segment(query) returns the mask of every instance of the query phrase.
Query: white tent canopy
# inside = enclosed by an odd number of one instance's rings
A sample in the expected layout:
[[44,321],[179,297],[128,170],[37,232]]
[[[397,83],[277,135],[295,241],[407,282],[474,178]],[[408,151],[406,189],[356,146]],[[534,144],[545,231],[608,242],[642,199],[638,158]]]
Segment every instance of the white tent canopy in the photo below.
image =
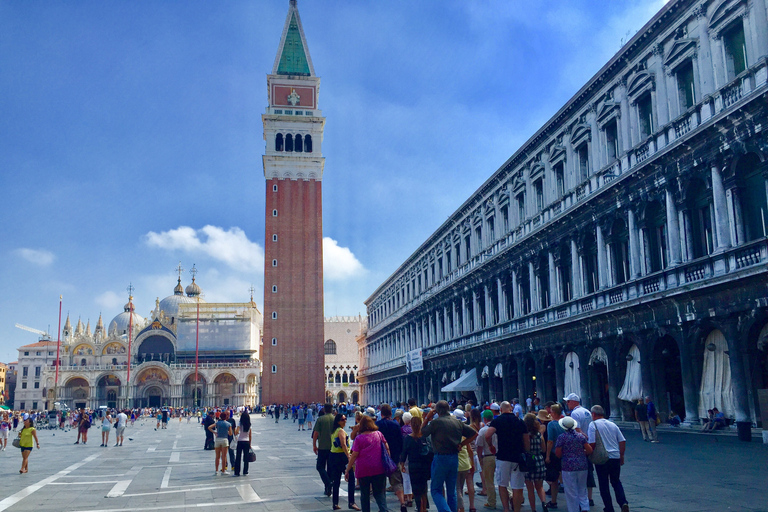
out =
[[478,387],[478,382],[476,370],[473,368],[470,372],[466,372],[457,379],[441,389],[441,392],[474,392]]
[[637,345],[633,344],[630,349],[628,355],[632,357],[627,362],[627,368],[624,383],[619,393],[618,397],[623,400],[628,401],[634,401],[643,398],[642,378],[640,365],[641,363],[640,352]]
[[566,396],[572,393],[579,395],[581,395],[579,365],[579,357],[575,352],[571,352],[566,355],[565,362],[565,371],[564,392]]
[[497,364],[494,371],[494,376],[500,378],[504,377],[503,376],[503,367],[502,363],[497,363]]
[[[707,417],[707,411],[715,407],[727,417],[734,417],[735,406],[734,401],[727,341],[721,331],[716,330],[711,332],[705,342],[702,376],[699,398],[699,415],[702,419]],[[714,350],[710,350],[709,344],[714,345]]]
[[487,364],[483,369],[481,374],[481,378],[487,378],[489,375],[489,367]]

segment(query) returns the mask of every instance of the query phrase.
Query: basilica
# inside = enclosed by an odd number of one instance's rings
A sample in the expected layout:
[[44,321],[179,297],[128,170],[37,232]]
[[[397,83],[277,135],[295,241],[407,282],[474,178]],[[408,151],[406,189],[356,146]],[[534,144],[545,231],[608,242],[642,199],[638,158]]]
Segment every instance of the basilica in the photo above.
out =
[[[51,405],[54,401],[69,407],[180,407],[237,405],[257,405],[261,367],[259,357],[261,337],[262,315],[253,301],[242,303],[208,303],[201,297],[202,291],[195,279],[184,289],[179,278],[172,294],[157,302],[147,319],[136,313],[131,297],[120,313],[105,326],[100,316],[93,331],[79,320],[73,330],[68,316],[62,331],[58,383],[55,382],[56,341],[45,341],[19,348],[19,368],[34,368],[35,379],[31,370],[20,376],[18,381],[31,384],[23,388],[42,393],[40,398],[17,396],[20,408],[29,407],[36,403]],[[30,363],[35,356],[47,360],[41,368]]]

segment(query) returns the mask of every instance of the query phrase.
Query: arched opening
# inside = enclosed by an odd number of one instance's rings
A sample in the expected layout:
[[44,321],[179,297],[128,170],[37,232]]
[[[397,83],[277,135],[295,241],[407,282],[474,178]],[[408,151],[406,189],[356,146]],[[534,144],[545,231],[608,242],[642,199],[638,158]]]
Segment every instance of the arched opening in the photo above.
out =
[[676,341],[668,334],[656,341],[654,348],[654,359],[651,367],[654,374],[654,379],[655,390],[654,394],[655,402],[659,411],[665,418],[670,416],[671,411],[679,415],[681,419],[685,419],[685,406],[682,377],[680,355]]
[[311,135],[305,135],[304,140],[304,152],[310,153],[313,151],[312,146],[312,139]]
[[756,153],[751,152],[741,156],[735,165],[734,172],[738,188],[738,201],[734,204],[737,209],[736,218],[741,217],[741,225],[737,227],[737,243],[742,243],[766,236],[765,227],[768,220],[768,205],[766,201],[766,181],[763,174],[759,157]]
[[527,315],[531,310],[530,278],[528,265],[524,264],[519,268],[517,281],[518,289],[518,295],[520,299],[520,311],[521,315]]
[[291,134],[286,134],[285,139],[285,151],[287,152],[291,152],[294,150],[293,135]]
[[727,342],[721,330],[713,330],[704,341],[704,353],[699,402],[699,418],[708,418],[707,410],[716,408],[728,418],[733,418],[735,410],[733,402],[733,392],[731,380],[730,361]]
[[150,407],[157,408],[162,406],[164,401],[163,398],[163,389],[159,386],[150,386],[145,389],[144,396],[145,402],[149,408]]
[[324,351],[325,355],[336,355],[337,353],[337,346],[334,340],[330,339],[325,342],[324,347]]
[[702,180],[694,178],[687,188],[686,197],[687,217],[686,215],[687,248],[690,259],[700,258],[709,254],[713,251],[714,246],[712,209],[711,204],[711,194]]
[[142,371],[137,377],[135,382],[138,392],[138,396],[143,397],[140,406],[159,407],[167,404],[169,393],[170,395],[170,379],[162,368],[150,367]]
[[139,364],[148,361],[161,361],[169,364],[175,360],[175,351],[172,342],[164,336],[158,335],[152,335],[143,340],[138,351],[137,357]]
[[349,383],[352,384],[356,383],[354,371],[350,371],[349,376]]
[[75,408],[82,408],[86,407],[88,399],[90,398],[90,387],[86,379],[80,377],[76,377],[69,380],[65,385],[65,391],[63,398],[71,401]]
[[346,370],[342,375],[342,384],[348,384],[348,376]]
[[625,357],[626,363],[626,370],[623,385],[618,395],[620,399],[629,402],[635,402],[644,397],[641,369],[641,358],[640,351],[636,344],[632,344]]
[[359,392],[357,391],[353,391],[351,395],[351,401],[354,405],[355,404],[359,403]]
[[106,375],[101,377],[97,383],[97,397],[100,405],[105,405],[110,408],[117,408],[117,396],[121,383],[120,379],[114,375]]
[[665,208],[657,201],[651,201],[645,206],[644,218],[645,224],[642,231],[644,255],[645,273],[650,273],[659,271],[667,267],[666,213]]
[[328,383],[331,384],[333,383],[334,379],[333,373],[331,372],[329,372],[328,375]]
[[339,403],[346,402],[347,398],[347,396],[345,392],[344,391],[340,391],[337,396],[337,402]]
[[115,365],[115,367],[118,363],[117,358],[112,358],[112,365]]
[[521,397],[521,401],[529,396],[533,398],[538,396],[537,389],[537,379],[534,360],[530,357],[527,357],[525,363],[525,375],[526,385],[525,396]]
[[217,404],[228,405],[242,405],[238,403],[236,395],[237,391],[237,379],[232,375],[228,373],[224,373],[217,376],[214,380],[214,385],[216,397],[215,399]]
[[502,363],[497,363],[493,370],[493,374],[491,378],[490,393],[490,401],[496,401],[503,400],[504,395],[503,384],[503,379],[504,369]]
[[275,151],[283,151],[284,147],[284,143],[283,136],[280,132],[275,135]]
[[594,293],[598,288],[599,284],[597,271],[598,267],[597,256],[597,247],[594,229],[588,229],[582,240],[581,257],[582,255],[582,270],[584,293],[589,294]]
[[86,366],[87,364],[87,360],[84,358],[82,358],[80,364],[80,366]]
[[341,374],[338,372],[336,372],[335,377],[335,383],[337,384],[341,384]]
[[184,382],[183,389],[185,399],[188,404],[193,407],[198,407],[203,405],[203,401],[205,397],[205,391],[207,388],[207,383],[204,377],[198,373],[196,382],[195,378],[195,374],[193,373],[187,376]]
[[294,145],[294,151],[297,152],[302,152],[303,150],[303,144],[302,137],[299,133],[295,136]]
[[590,394],[593,404],[602,406],[606,413],[606,417],[610,417],[610,401],[608,371],[608,359],[607,354],[602,347],[597,347],[592,352],[590,356],[589,363],[590,371],[588,372],[589,378]]
[[556,368],[555,358],[551,355],[546,355],[543,361],[543,384],[547,386],[542,391],[543,399],[550,399],[558,401],[565,395],[559,395],[557,391]]
[[327,390],[326,391],[326,403],[331,403],[333,400],[333,394],[331,391]]
[[627,281],[629,277],[629,255],[628,242],[629,238],[626,224],[622,218],[616,218],[611,227],[611,231],[609,241],[610,254],[611,256],[613,284],[621,284]]

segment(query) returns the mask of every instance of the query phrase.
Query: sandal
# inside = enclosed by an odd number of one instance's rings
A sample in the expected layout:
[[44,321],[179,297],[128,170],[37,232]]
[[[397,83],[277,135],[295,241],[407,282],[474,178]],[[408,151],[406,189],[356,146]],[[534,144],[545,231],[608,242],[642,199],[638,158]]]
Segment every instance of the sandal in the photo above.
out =
[[359,506],[358,506],[354,503],[348,506],[349,509],[352,510],[360,511],[361,510]]

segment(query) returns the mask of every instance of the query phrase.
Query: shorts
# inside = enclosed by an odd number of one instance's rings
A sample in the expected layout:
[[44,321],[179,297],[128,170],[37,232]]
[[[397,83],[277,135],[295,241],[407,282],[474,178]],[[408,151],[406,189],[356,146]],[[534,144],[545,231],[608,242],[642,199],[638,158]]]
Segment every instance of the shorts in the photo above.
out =
[[516,490],[521,490],[525,488],[525,472],[519,470],[519,464],[515,462],[499,460],[497,458],[494,478],[496,486]]
[[0,439],[8,439],[8,430],[0,430]]
[[227,438],[217,438],[215,441],[214,447],[216,448],[223,447],[229,447],[229,442]]
[[116,430],[116,435],[120,437],[124,435],[125,428],[124,426],[122,427],[117,427]]
[[403,490],[403,478],[402,473],[398,470],[397,470],[389,476],[389,482],[391,486],[395,492]]
[[106,432],[106,433],[110,432],[111,428],[111,426],[105,426],[107,425],[103,426],[102,427],[102,432]]
[[33,449],[33,447],[22,447],[20,448],[22,452],[25,451],[32,451]]
[[304,425],[305,423],[305,419],[299,419],[298,421],[299,425]]
[[546,465],[546,476],[545,480],[548,482],[554,482],[559,480],[561,469],[561,460],[552,454],[550,457],[550,463]]

